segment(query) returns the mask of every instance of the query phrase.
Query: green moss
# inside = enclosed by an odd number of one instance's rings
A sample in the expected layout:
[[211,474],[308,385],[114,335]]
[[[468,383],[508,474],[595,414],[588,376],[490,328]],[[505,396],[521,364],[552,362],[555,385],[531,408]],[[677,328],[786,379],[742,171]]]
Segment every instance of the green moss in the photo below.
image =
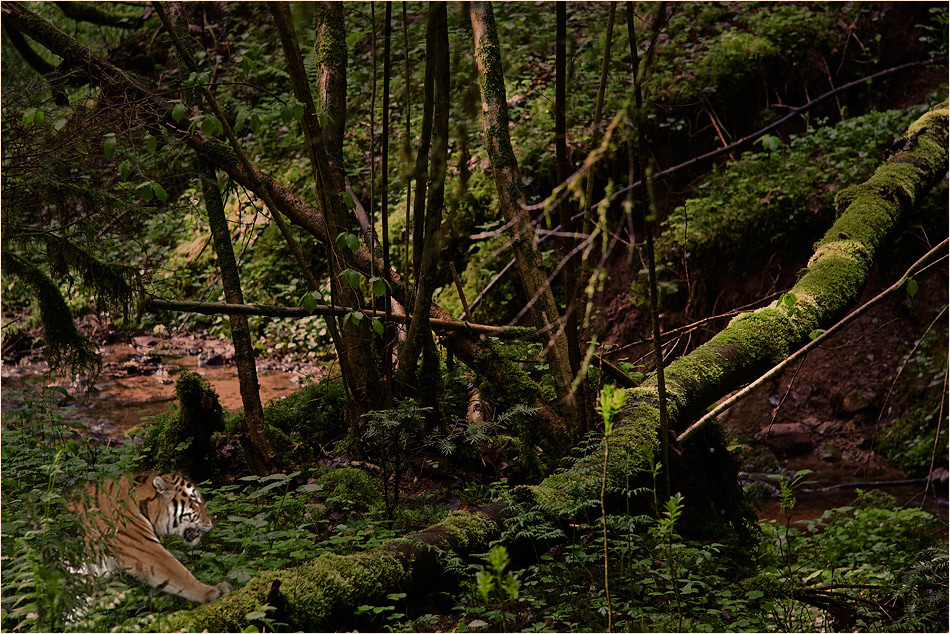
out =
[[182,472],[198,482],[212,476],[209,458],[212,452],[212,435],[224,431],[224,412],[213,386],[195,373],[186,371],[181,374],[176,382],[176,394],[179,404],[178,412],[158,418],[149,428],[139,453],[147,468]]
[[315,57],[314,61],[316,68],[326,67],[345,71],[347,64],[346,34],[341,14],[336,14],[318,4],[314,6],[315,22],[319,36],[316,40],[314,46]]
[[73,373],[86,371],[97,375],[101,368],[101,358],[97,352],[95,343],[80,333],[69,309],[57,285],[38,268],[8,252],[3,252],[3,268],[15,276],[29,287],[37,301],[44,330],[44,339],[46,346],[44,357],[52,369],[64,367]]
[[239,159],[232,148],[228,144],[215,139],[208,139],[201,148],[202,152],[210,157],[214,163],[221,167],[228,166],[237,166],[239,163]]
[[330,471],[319,478],[317,483],[324,488],[314,495],[323,501],[329,511],[354,511],[363,512],[383,508],[383,498],[376,485],[374,478],[368,472],[352,467],[342,467]]

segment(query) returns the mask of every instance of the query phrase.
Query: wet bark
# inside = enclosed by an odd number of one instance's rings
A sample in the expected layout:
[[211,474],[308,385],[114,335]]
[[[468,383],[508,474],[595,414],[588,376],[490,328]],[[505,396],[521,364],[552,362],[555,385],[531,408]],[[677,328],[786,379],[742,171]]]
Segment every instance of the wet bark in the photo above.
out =
[[483,124],[487,149],[502,212],[512,229],[516,262],[536,326],[540,331],[549,333],[546,354],[558,397],[570,429],[576,436],[583,418],[579,411],[579,404],[572,389],[573,379],[567,338],[560,312],[549,284],[526,202],[520,170],[510,142],[507,103],[499,41],[490,2],[472,2],[469,6],[475,41],[475,54],[482,97]]

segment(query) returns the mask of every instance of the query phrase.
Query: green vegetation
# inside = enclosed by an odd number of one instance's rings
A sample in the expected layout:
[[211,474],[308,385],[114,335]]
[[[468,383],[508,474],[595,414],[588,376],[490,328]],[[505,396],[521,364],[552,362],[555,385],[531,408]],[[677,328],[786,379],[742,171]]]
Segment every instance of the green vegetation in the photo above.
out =
[[[309,3],[279,4],[188,3],[173,32],[194,49],[194,60],[179,61],[157,11],[127,4],[4,3],[2,137],[3,364],[47,362],[51,374],[18,398],[4,385],[0,626],[3,631],[243,630],[532,631],[906,631],[944,628],[948,614],[946,520],[868,491],[815,519],[796,521],[798,498],[811,483],[808,469],[789,473],[751,430],[738,446],[761,492],[777,494],[782,519],[756,523],[727,432],[713,424],[680,446],[672,440],[710,404],[788,354],[947,236],[946,95],[947,7],[936,3],[631,3],[631,19],[620,9],[608,39],[606,3],[569,3],[564,14],[521,1],[494,4],[494,23],[476,52],[468,3],[448,6],[448,51],[426,46],[433,15],[424,3],[343,3],[319,40],[320,9]],[[947,471],[946,262],[916,273],[887,319],[861,323],[862,333],[827,346],[833,373],[850,363],[856,375],[786,380],[739,415],[752,429],[776,420],[788,398],[812,404],[814,437],[854,435],[842,461],[873,449],[916,478]],[[324,363],[296,393],[258,410],[223,409],[214,386],[192,371],[177,376],[175,405],[114,444],[98,442],[73,414],[77,388],[105,369],[97,344],[179,333],[232,337],[228,316],[150,310],[149,298],[202,302],[226,300],[197,172],[206,161],[217,178],[228,226],[215,236],[232,242],[245,303],[304,308],[307,317],[248,316],[251,343],[267,364]],[[168,548],[203,582],[230,581],[235,592],[201,608],[119,577],[93,578],[76,571],[90,557],[65,500],[86,482],[149,469],[176,469],[200,482],[216,527],[195,549],[172,540]],[[638,338],[652,326],[645,310],[651,290],[659,299],[671,441],[661,436],[657,361]],[[433,331],[407,343],[409,327],[386,322],[386,310],[404,317],[427,296],[434,288]],[[436,263],[420,287],[421,254],[411,252],[428,199],[443,223],[422,241]],[[511,194],[526,204],[536,245],[502,217],[500,199]],[[840,404],[826,392],[833,382],[860,393],[866,380],[881,394]],[[447,114],[448,154],[429,146],[427,125]],[[644,234],[655,236],[658,285],[649,290]],[[448,67],[449,112],[436,101],[435,66]],[[557,27],[565,26],[566,72],[555,65]],[[346,89],[318,74],[324,64],[346,71]],[[54,372],[87,375],[66,388],[49,387]],[[517,163],[522,174],[497,192],[495,176]],[[781,119],[783,125],[736,149],[730,145]],[[418,370],[402,376],[405,351],[419,348]],[[417,154],[447,171],[412,174]],[[317,113],[307,113],[299,76],[310,82]],[[184,96],[206,87],[222,110]],[[500,72],[488,80],[475,63],[485,53]],[[483,335],[481,324],[512,326],[501,339]],[[555,119],[566,121],[566,143],[555,150]],[[507,131],[512,143],[497,156],[488,146]],[[642,76],[643,110],[632,96],[633,76]],[[580,413],[570,384],[589,390]],[[600,80],[606,87],[602,113],[593,113]],[[242,388],[255,362],[241,353]],[[344,308],[339,316],[313,314],[325,304]],[[642,169],[662,174],[641,189]],[[241,152],[260,173],[249,178]]]

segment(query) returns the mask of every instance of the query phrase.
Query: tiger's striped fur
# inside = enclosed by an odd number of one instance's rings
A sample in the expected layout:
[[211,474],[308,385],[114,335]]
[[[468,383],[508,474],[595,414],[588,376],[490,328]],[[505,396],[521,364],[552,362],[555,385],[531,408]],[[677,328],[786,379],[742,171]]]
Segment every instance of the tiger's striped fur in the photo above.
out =
[[93,549],[100,543],[106,553],[98,562],[85,568],[94,574],[109,574],[119,569],[139,581],[159,590],[201,603],[213,601],[231,590],[231,585],[224,581],[213,586],[202,583],[162,545],[160,540],[171,535],[179,535],[189,547],[196,545],[202,536],[212,528],[203,496],[194,484],[177,474],[152,472],[135,475],[90,486],[85,496],[73,503],[72,509],[80,514],[86,530],[86,543]]

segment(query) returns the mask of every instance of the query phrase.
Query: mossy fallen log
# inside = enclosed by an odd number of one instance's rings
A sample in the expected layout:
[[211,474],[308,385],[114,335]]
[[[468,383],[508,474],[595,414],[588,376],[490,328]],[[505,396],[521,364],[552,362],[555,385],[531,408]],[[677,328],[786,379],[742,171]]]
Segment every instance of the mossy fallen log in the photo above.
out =
[[441,577],[443,553],[469,554],[487,551],[488,544],[500,534],[504,504],[496,504],[473,512],[454,511],[441,522],[418,533],[388,541],[379,547],[349,555],[324,554],[306,564],[280,570],[267,571],[252,579],[243,587],[216,601],[173,616],[154,625],[160,631],[208,631],[217,632],[242,631],[250,625],[263,626],[247,616],[267,605],[274,607],[266,616],[269,621],[284,623],[293,631],[333,631],[351,619],[357,606],[375,601],[396,590],[422,589]]
[[[737,317],[711,341],[667,367],[671,427],[682,429],[698,411],[784,358],[809,340],[809,333],[838,319],[859,297],[875,255],[919,199],[947,172],[948,110],[946,102],[934,108],[909,128],[901,149],[864,184],[842,191],[837,200],[840,218],[816,246],[816,250],[788,298]],[[270,617],[294,628],[317,632],[351,616],[357,606],[434,579],[433,571],[441,568],[439,552],[449,550],[462,554],[483,551],[499,534],[505,505],[501,503],[475,513],[455,513],[429,529],[350,556],[324,555],[305,565],[265,573],[219,601],[176,615],[160,625],[166,630],[239,631],[250,624],[246,617],[263,605],[273,605],[278,613]],[[608,478],[619,487],[629,475],[643,469],[658,446],[659,417],[655,384],[651,382],[630,390],[628,403],[612,434]],[[733,524],[742,520],[729,514],[739,488],[727,454],[717,442],[718,430],[706,428],[683,447],[683,462],[691,468],[678,470],[694,479],[684,483],[689,504],[695,505],[699,496],[709,495],[709,506]],[[552,514],[572,516],[598,499],[601,482],[600,453],[595,452],[565,472],[549,477],[537,486],[518,489]]]
[[[945,102],[933,108],[909,127],[895,154],[864,183],[842,190],[835,199],[839,218],[816,245],[815,251],[794,287],[786,295],[766,307],[737,316],[711,340],[689,354],[672,362],[666,369],[666,384],[671,430],[681,431],[709,405],[762,373],[808,342],[810,332],[833,325],[859,298],[877,253],[914,208],[916,202],[948,172],[948,106]],[[658,445],[659,411],[655,378],[629,391],[628,403],[610,438],[609,481],[619,487],[633,471],[645,468]],[[681,478],[688,478],[697,489],[686,488],[687,504],[705,503],[721,516],[734,507],[738,490],[735,474],[716,470],[729,468],[716,430],[705,430],[682,446],[688,469],[679,469]],[[535,501],[550,513],[558,515],[574,513],[599,495],[602,473],[596,465],[603,455],[595,451],[589,459],[579,461],[571,470],[550,477],[529,490]]]

